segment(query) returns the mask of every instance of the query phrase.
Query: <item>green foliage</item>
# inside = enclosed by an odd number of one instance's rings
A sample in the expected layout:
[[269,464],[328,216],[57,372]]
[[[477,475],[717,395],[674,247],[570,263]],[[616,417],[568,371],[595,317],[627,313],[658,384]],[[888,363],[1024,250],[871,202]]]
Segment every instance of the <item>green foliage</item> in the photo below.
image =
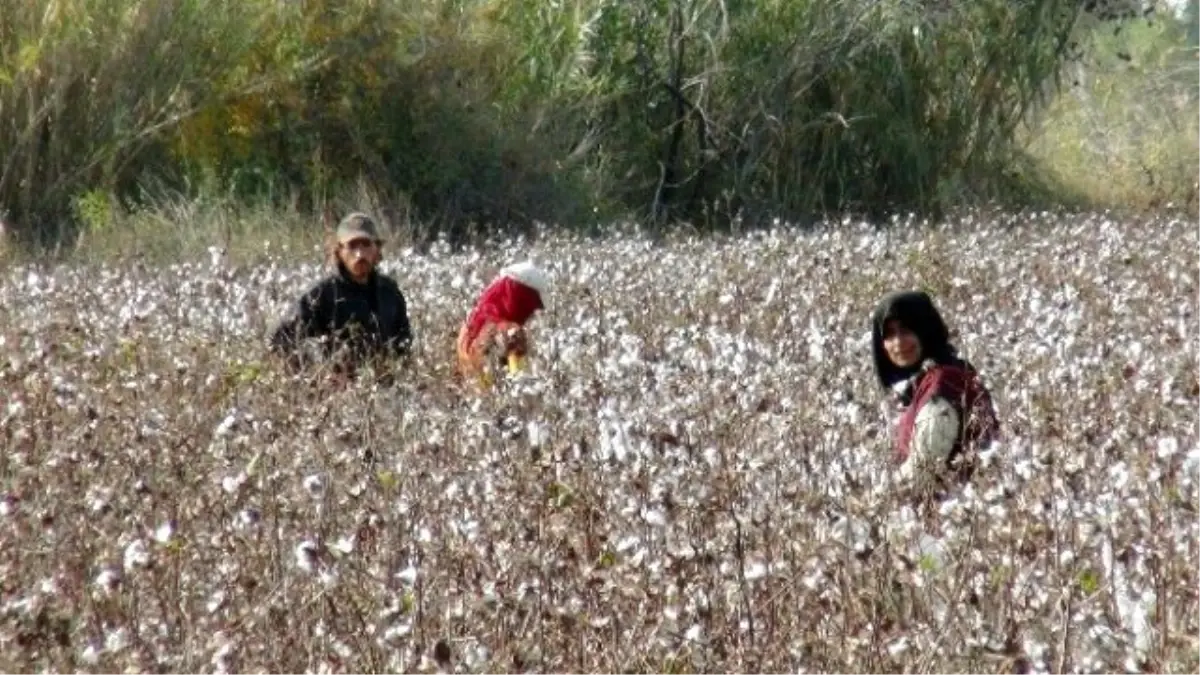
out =
[[1072,86],[1051,104],[1023,140],[1031,156],[1058,183],[1084,203],[1111,208],[1161,209],[1169,206],[1195,214],[1200,161],[1200,74],[1196,48],[1187,45],[1191,28],[1180,19],[1159,15],[1148,20],[1138,19],[1102,25],[1080,36],[1086,56],[1068,70]]
[[116,217],[112,198],[109,194],[98,190],[89,190],[79,195],[74,201],[74,208],[75,216],[87,232],[101,236],[109,232],[113,226]]
[[569,506],[574,503],[575,499],[574,493],[569,486],[556,481],[552,481],[546,485],[545,496],[552,506],[556,508],[564,508]]
[[28,234],[30,221],[41,221],[41,232],[54,238],[71,214],[72,198],[85,191],[129,193],[145,170],[168,172],[174,167],[156,150],[163,138],[194,112],[199,103],[214,95],[219,83],[253,42],[258,21],[256,3],[239,0],[150,0],[115,2],[100,0],[57,0],[53,2],[9,3],[0,15],[0,149],[0,212],[6,211],[20,233]]
[[[954,4],[934,12],[900,1],[837,0],[730,2],[711,0],[632,0],[590,3],[595,7],[577,42],[570,62],[587,66],[571,69],[547,68],[531,54],[531,72],[552,73],[550,88],[568,99],[564,115],[586,114],[576,125],[576,137],[596,137],[590,161],[601,176],[621,178],[600,191],[651,216],[692,219],[746,209],[793,217],[845,208],[879,213],[900,208],[928,209],[959,198],[962,186],[976,184],[1009,158],[1012,133],[1058,71],[1066,37],[1080,12],[1076,4],[1052,0],[1015,4],[998,0]],[[526,28],[528,36],[549,27]]]
[[523,217],[546,218],[545,206],[555,206],[553,189],[557,181],[543,148],[522,138],[523,109],[504,110],[493,105],[510,48],[475,3],[373,2],[322,0],[286,6],[243,68],[250,73],[279,68],[280,54],[289,77],[275,80],[276,86],[215,104],[195,121],[197,128],[181,136],[180,154],[198,167],[214,171],[217,181],[252,196],[265,188],[300,193],[317,205],[352,188],[359,179],[424,214],[443,212],[459,217],[506,221]]
[[1186,26],[1187,46],[1192,49],[1200,49],[1200,0],[1190,0],[1186,8],[1183,19]]
[[[22,233],[58,239],[71,227],[95,236],[143,221],[121,215],[165,193],[274,204],[307,214],[360,206],[363,193],[388,220],[415,216],[460,237],[471,227],[556,222],[579,227],[625,213],[660,222],[720,223],[738,215],[795,218],[847,210],[880,215],[900,209],[930,211],[1009,188],[1024,122],[1051,97],[1080,31],[1081,4],[1064,0],[967,0],[929,5],[901,0],[573,0],[542,4],[518,0],[114,0],[49,0],[16,4],[0,17],[0,208]],[[1138,56],[1148,69],[1174,60],[1168,49]],[[1143,138],[1147,156],[1173,154]],[[1182,70],[1170,77],[1178,85],[1194,73]]]
[[1091,595],[1097,592],[1100,588],[1100,577],[1093,569],[1085,569],[1078,574],[1078,582],[1080,590],[1086,595]]

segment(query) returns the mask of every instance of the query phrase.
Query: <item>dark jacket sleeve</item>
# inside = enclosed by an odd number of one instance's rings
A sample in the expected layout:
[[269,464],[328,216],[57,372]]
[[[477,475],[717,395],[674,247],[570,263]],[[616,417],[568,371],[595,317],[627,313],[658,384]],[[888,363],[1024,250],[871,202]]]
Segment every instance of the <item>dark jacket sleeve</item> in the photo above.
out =
[[295,302],[288,315],[277,325],[270,338],[271,351],[287,355],[294,355],[301,341],[307,338],[319,336],[325,330],[329,323],[333,301],[333,285],[328,279],[316,284],[307,291]]
[[393,290],[395,294],[396,309],[393,327],[390,338],[389,345],[394,355],[400,357],[410,355],[413,339],[413,333],[408,313],[406,300],[399,288],[394,286]]

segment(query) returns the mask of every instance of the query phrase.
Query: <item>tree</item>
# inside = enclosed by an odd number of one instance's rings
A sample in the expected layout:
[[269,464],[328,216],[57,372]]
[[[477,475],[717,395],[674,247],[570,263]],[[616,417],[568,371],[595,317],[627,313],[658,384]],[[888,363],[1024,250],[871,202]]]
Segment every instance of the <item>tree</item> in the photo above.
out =
[[1184,13],[1184,19],[1187,25],[1187,43],[1189,48],[1194,49],[1200,48],[1200,0],[1190,0]]

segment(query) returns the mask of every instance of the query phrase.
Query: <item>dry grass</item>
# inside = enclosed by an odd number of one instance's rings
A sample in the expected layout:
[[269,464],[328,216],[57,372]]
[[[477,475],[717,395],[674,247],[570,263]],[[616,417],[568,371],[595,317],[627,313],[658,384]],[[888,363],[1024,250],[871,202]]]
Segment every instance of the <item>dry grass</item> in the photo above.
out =
[[[107,266],[10,267],[0,285],[1,453],[0,668],[6,671],[696,671],[1193,671],[1197,666],[1197,402],[1197,227],[1195,222],[1032,216],[977,216],[948,229],[876,230],[852,225],[806,234],[781,232],[725,241],[547,241],[477,254],[396,255],[387,265],[408,295],[421,342],[412,376],[394,388],[323,389],[290,379],[263,361],[262,332],[318,268],[285,261],[248,268],[204,261],[151,269]],[[867,315],[881,293],[900,286],[931,287],[994,390],[1008,437],[976,486],[933,516],[921,520],[887,491],[887,410],[868,370]],[[531,250],[559,277],[555,306],[537,322],[538,372],[486,399],[463,395],[448,383],[452,336],[472,297],[499,265]]]

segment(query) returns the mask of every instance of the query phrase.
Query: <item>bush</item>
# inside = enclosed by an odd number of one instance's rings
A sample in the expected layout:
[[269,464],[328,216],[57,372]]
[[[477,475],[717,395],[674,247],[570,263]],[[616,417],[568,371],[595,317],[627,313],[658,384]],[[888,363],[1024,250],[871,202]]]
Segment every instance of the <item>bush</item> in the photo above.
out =
[[252,46],[260,20],[259,3],[242,0],[155,0],[112,2],[105,0],[59,0],[52,3],[8,3],[0,16],[0,147],[5,148],[0,165],[0,217],[6,210],[17,232],[57,239],[71,213],[73,198],[84,192],[129,193],[146,172],[172,173],[176,168],[161,143],[179,124],[223,90],[241,55]]
[[1200,146],[1200,92],[1196,45],[1188,44],[1190,29],[1181,21],[1167,15],[1147,20],[1128,21],[1098,28],[1086,36],[1088,57],[1071,68],[1071,88],[1055,100],[1026,137],[1030,154],[1074,199],[1097,207],[1159,209],[1170,207],[1196,213]]
[[[653,224],[686,221],[706,225],[762,216],[798,219],[847,210],[880,216],[900,210],[932,212],[961,201],[997,194],[1008,185],[1022,122],[1046,99],[1071,56],[1082,16],[1112,14],[1112,7],[1063,0],[926,2],[903,0],[568,0],[548,5],[515,0],[311,0],[284,3],[265,0],[66,0],[22,5],[0,18],[0,145],[9,149],[0,168],[0,206],[18,231],[61,241],[68,227],[103,231],[125,221],[110,215],[170,195],[285,206],[288,213],[328,213],[356,206],[364,192],[385,221],[428,223],[460,240],[472,227],[531,226],[540,221],[582,227],[625,214]],[[1136,3],[1125,3],[1121,13],[1140,13]]]
[[[561,88],[583,105],[564,106],[570,115],[586,109],[584,127],[598,137],[592,162],[622,181],[604,187],[621,202],[654,217],[691,218],[749,210],[789,217],[849,209],[880,213],[897,209],[927,210],[960,197],[963,185],[986,187],[986,179],[1008,160],[1013,132],[1062,64],[1070,31],[1082,10],[1080,4],[1048,0],[1018,4],[997,0],[949,3],[938,8],[897,1],[836,0],[733,2],[702,0],[601,1],[578,41],[586,67],[575,69],[577,84]],[[545,27],[526,31],[527,36],[545,32]]]
[[[526,108],[494,106],[505,79],[504,64],[513,62],[512,48],[481,12],[487,5],[462,8],[455,2],[317,0],[282,8],[245,66],[249,73],[285,69],[294,76],[274,79],[274,86],[217,103],[182,131],[179,152],[191,165],[247,197],[269,190],[300,194],[303,201],[320,206],[364,181],[379,192],[386,206],[411,208],[424,216],[445,215],[454,223],[475,219],[504,222],[563,216],[572,207],[555,188],[563,183],[549,162],[548,149],[525,137]],[[231,139],[224,130],[238,131]]]

